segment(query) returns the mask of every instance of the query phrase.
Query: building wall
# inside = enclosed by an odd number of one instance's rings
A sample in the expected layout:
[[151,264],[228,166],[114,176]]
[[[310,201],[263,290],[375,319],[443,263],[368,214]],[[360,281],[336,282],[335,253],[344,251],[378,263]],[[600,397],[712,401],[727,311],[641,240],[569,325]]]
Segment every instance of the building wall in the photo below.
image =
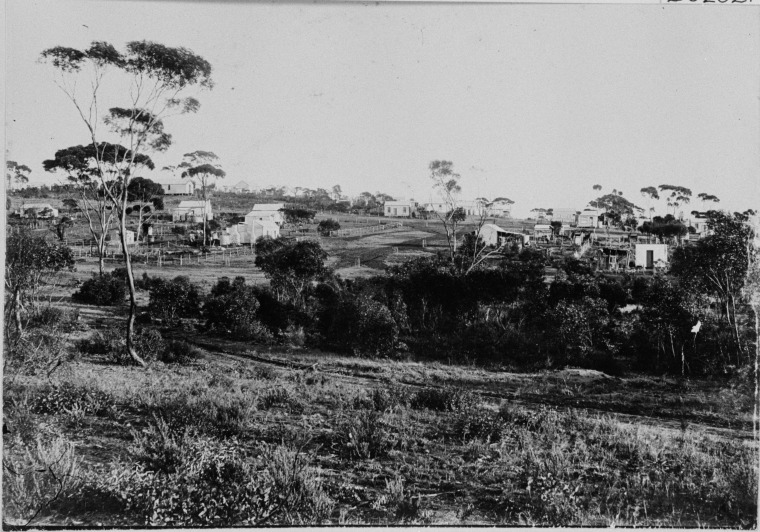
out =
[[171,183],[167,184],[159,183],[164,191],[165,195],[188,195],[194,193],[194,186],[192,182],[185,183]]
[[390,217],[411,217],[414,212],[416,212],[416,202],[384,202],[384,215]]
[[665,244],[636,244],[635,249],[635,263],[636,267],[647,267],[647,251],[653,251],[653,262],[661,261],[666,264],[668,263],[668,246]]

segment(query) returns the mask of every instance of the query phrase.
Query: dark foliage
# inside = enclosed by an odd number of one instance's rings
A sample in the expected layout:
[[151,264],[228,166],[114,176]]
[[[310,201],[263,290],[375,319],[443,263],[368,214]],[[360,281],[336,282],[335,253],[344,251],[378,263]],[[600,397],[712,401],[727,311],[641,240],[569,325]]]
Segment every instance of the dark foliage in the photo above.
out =
[[126,293],[126,286],[123,280],[108,273],[106,273],[101,276],[96,276],[84,282],[78,291],[72,295],[72,300],[78,303],[102,306],[108,306],[121,304],[124,300]]

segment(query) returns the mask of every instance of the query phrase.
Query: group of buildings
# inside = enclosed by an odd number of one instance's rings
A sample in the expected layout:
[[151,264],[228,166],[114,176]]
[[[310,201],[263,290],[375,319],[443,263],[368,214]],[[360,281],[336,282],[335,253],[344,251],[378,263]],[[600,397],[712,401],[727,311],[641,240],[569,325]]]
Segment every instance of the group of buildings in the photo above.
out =
[[[244,221],[227,228],[218,237],[221,245],[236,245],[249,244],[261,237],[279,238],[280,230],[285,221],[283,213],[284,204],[280,203],[272,204],[256,204],[248,214],[244,217]],[[206,220],[214,220],[214,214],[210,200],[202,201],[187,200],[181,202],[172,212],[172,221],[178,222],[202,223],[205,214]]]
[[[422,203],[412,200],[402,200],[398,201],[385,201],[383,207],[384,216],[389,217],[397,217],[414,218],[428,215],[436,213],[445,213],[450,210],[450,206],[443,202],[432,202]],[[513,202],[507,199],[501,199],[490,203],[480,200],[466,201],[458,202],[457,207],[462,209],[467,216],[474,216],[503,217],[507,218],[511,217],[511,206]]]

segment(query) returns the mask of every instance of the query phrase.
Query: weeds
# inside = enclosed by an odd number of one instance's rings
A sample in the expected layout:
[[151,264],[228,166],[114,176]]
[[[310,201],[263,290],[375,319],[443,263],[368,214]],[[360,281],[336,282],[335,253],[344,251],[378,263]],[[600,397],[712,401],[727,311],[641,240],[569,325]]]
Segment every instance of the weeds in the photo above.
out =
[[78,481],[79,460],[74,453],[74,446],[64,438],[59,436],[51,441],[45,441],[39,435],[33,442],[25,443],[20,442],[20,452],[11,451],[6,446],[3,462],[3,517],[9,521],[27,525],[50,510],[55,504],[65,499],[75,491]]
[[121,511],[139,516],[148,526],[215,526],[320,523],[328,519],[333,507],[332,502],[323,491],[316,471],[300,453],[280,447],[264,447],[257,456],[249,453],[234,439],[222,442],[206,437],[190,437],[186,432],[180,442],[166,437],[167,426],[163,426],[145,437],[156,440],[147,445],[161,456],[171,456],[171,469],[165,461],[158,470],[146,466],[143,441],[137,463],[119,465],[103,479],[90,479],[92,485],[88,491],[118,503]]
[[446,388],[426,388],[415,393],[411,399],[411,407],[417,409],[427,409],[439,411],[450,411],[455,412],[472,407],[478,402],[472,393],[462,389],[445,387]]
[[419,523],[422,524],[428,524],[430,520],[426,513],[422,510],[421,497],[413,491],[406,489],[403,479],[397,477],[393,479],[386,479],[386,486],[385,491],[372,505],[373,509],[385,512],[386,516],[394,522],[405,524]]

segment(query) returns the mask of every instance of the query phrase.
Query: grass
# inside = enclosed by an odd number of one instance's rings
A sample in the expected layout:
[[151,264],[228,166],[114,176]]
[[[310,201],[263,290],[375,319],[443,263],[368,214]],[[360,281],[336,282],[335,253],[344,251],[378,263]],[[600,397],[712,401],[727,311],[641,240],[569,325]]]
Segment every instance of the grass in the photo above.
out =
[[[34,482],[46,486],[44,477],[5,490],[5,497],[16,497],[19,503],[3,505],[8,523],[29,519],[32,506],[44,506],[34,523],[181,524],[227,526],[240,523],[427,524],[706,526],[749,526],[755,521],[757,489],[755,447],[737,438],[711,435],[694,423],[672,429],[665,424],[643,425],[609,414],[551,405],[519,404],[477,393],[494,384],[483,371],[431,365],[425,373],[416,363],[359,361],[323,355],[319,370],[270,366],[236,357],[206,354],[189,365],[154,364],[147,370],[103,364],[85,359],[48,380],[20,375],[6,391],[6,418],[13,433],[6,435],[6,462],[13,464],[52,459],[53,451],[35,451],[38,439],[72,450],[77,482],[49,505],[45,489],[33,500]],[[164,504],[155,520],[145,508],[147,497],[157,489],[187,497],[196,489],[215,490],[209,467],[261,473],[287,497],[267,518],[266,484],[236,483],[225,496],[231,501],[254,500],[250,515],[218,508],[208,517],[184,518],[180,508]],[[554,381],[534,375],[519,383],[525,389],[529,381],[548,394]],[[727,392],[704,388],[700,400],[709,402]],[[576,395],[598,383],[577,384]],[[633,378],[628,386],[645,390],[644,383]],[[128,506],[120,493],[132,493],[132,506]],[[403,379],[417,379],[417,385],[402,384]],[[290,361],[311,359],[308,352]],[[697,401],[686,403],[685,409],[699,406]]]

